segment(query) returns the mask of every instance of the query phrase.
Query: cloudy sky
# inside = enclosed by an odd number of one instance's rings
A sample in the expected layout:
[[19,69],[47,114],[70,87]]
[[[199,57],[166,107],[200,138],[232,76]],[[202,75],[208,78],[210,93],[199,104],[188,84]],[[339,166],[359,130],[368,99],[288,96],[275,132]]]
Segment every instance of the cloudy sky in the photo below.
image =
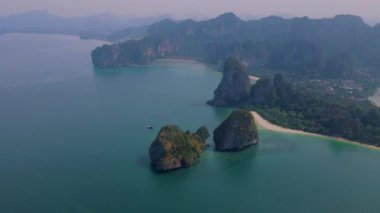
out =
[[263,16],[270,15],[301,16],[307,16],[315,18],[320,17],[330,17],[339,14],[349,14],[360,15],[369,22],[380,21],[380,0],[0,0],[0,15],[6,15],[21,12],[28,10],[42,9],[46,9],[55,14],[67,16],[74,16],[87,15],[106,12],[116,14],[136,16],[149,16],[154,15],[169,14],[177,18],[194,17],[212,17],[224,12],[231,11],[241,16]]

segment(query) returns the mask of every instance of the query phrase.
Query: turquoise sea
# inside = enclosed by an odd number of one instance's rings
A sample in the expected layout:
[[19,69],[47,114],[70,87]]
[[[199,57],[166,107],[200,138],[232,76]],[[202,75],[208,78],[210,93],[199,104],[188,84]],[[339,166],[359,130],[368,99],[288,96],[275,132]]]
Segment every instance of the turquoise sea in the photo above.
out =
[[[175,213],[212,212],[380,212],[380,152],[358,146],[315,137],[291,135],[260,130],[260,145],[235,153],[218,153],[209,148],[194,167],[164,174],[156,174],[149,168],[148,148],[161,126],[167,124],[176,124],[192,131],[205,124],[212,131],[228,114],[231,109],[215,109],[206,105],[221,78],[221,74],[202,64],[192,62],[170,61],[158,62],[147,66],[110,70],[97,70],[91,65],[90,51],[103,42],[92,40],[81,40],[75,37],[58,35],[5,34],[0,36],[0,212],[35,212],[39,213],[80,212],[128,212],[171,212]],[[145,129],[149,123],[156,127],[153,131]]]

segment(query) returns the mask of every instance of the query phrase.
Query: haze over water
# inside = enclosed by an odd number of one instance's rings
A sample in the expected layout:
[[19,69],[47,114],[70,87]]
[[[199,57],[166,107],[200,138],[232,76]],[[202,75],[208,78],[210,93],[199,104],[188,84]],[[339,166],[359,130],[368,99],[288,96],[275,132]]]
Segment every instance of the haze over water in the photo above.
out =
[[[140,67],[111,70],[96,70],[91,66],[90,51],[103,42],[80,40],[76,37],[64,36],[8,34],[0,36],[0,50],[6,47],[6,52],[0,51],[0,184],[0,212],[203,212],[378,212],[380,208],[378,198],[380,187],[377,183],[380,177],[380,152],[353,145],[312,137],[289,135],[260,130],[261,143],[240,153],[218,153],[209,148],[194,167],[165,174],[154,173],[149,167],[148,148],[161,126],[167,124],[176,124],[193,131],[205,123],[211,131],[228,115],[231,109],[215,109],[206,105],[221,78],[221,74],[202,64],[191,62],[166,61]],[[145,129],[148,123],[156,128],[152,131]]]
[[0,16],[23,12],[29,10],[36,10],[45,9],[50,11],[55,14],[66,16],[80,16],[92,14],[105,13],[116,14],[128,16],[153,16],[157,15],[168,14],[176,18],[182,19],[192,17],[204,18],[205,17],[213,17],[226,12],[233,12],[244,17],[260,17],[274,15],[290,17],[299,16],[297,17],[309,16],[313,18],[317,18],[332,17],[339,14],[347,14],[358,15],[364,18],[369,24],[375,24],[380,22],[380,17],[378,11],[380,4],[379,0],[307,0],[268,0],[264,1],[260,0],[237,0],[233,1],[225,0],[210,0],[206,1],[198,0],[187,1],[169,0],[130,0],[126,1],[114,0],[83,0],[79,1],[71,0],[60,1],[42,0],[2,0],[2,6],[0,9]]

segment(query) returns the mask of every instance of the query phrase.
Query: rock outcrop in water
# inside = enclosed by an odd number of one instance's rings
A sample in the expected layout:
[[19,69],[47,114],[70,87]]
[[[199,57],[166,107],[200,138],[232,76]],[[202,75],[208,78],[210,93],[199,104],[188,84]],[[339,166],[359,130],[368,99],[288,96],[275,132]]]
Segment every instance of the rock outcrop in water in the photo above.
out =
[[238,61],[234,58],[230,58],[225,61],[223,72],[223,76],[222,80],[217,88],[214,93],[214,98],[207,103],[214,106],[234,106],[238,105],[243,102],[248,98],[250,89],[250,83],[249,76]]
[[188,131],[184,132],[177,126],[172,125],[168,125],[163,127],[160,131],[158,135],[151,145],[149,149],[149,153],[152,167],[159,172],[165,172],[175,170],[175,169],[191,167],[194,163],[201,155],[205,148],[205,144],[206,140],[209,136],[209,133],[206,127],[204,126],[197,130],[196,133],[191,133]]
[[257,144],[259,140],[257,128],[255,123],[254,118],[250,112],[246,110],[242,110],[238,109],[231,113],[227,119],[214,130],[214,138],[215,146],[216,150],[221,151],[236,151],[241,150],[251,145]]

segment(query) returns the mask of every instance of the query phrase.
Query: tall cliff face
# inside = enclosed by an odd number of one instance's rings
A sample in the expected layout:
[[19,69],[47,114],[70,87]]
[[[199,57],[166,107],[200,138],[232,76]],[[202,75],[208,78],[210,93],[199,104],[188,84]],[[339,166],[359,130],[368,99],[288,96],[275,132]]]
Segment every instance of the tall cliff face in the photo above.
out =
[[329,60],[327,62],[325,70],[325,75],[326,77],[339,79],[348,77],[354,73],[354,61],[351,55],[347,54],[339,54],[341,55],[336,55]]
[[243,102],[248,98],[250,87],[250,82],[248,74],[237,60],[233,58],[228,58],[225,62],[223,70],[223,77],[219,85],[214,93],[214,98],[207,103],[213,106],[234,106],[238,105]]
[[269,107],[286,102],[292,104],[292,99],[299,96],[295,94],[291,84],[280,74],[276,74],[273,78],[263,78],[258,80],[251,88],[249,99],[249,104],[265,106],[269,106]]
[[252,115],[249,111],[245,110],[236,110],[231,113],[223,123],[218,126],[214,131],[214,136],[215,148],[220,151],[237,151],[245,148],[250,145],[257,144],[259,141],[258,133],[256,125],[254,119]]
[[166,58],[170,57],[176,52],[177,46],[176,42],[172,40],[162,38],[161,36],[155,35],[145,37],[145,38],[141,40],[131,40],[118,44],[108,45],[104,45],[101,47],[99,47],[92,51],[92,61],[95,66],[102,68],[106,68],[125,67],[138,65],[142,65],[150,63],[157,59]]
[[277,97],[276,89],[275,88],[273,84],[273,80],[271,79],[266,78],[264,79],[259,79],[256,83],[251,89],[250,96],[250,102],[253,104],[257,104],[271,106],[275,104]]
[[179,127],[173,125],[169,125],[162,128],[156,138],[151,145],[149,149],[149,153],[151,161],[152,166],[156,171],[161,172],[165,172],[175,170],[175,169],[191,167],[194,163],[201,155],[205,148],[205,142],[209,135],[207,128],[203,126],[194,133],[187,132],[182,131]]

